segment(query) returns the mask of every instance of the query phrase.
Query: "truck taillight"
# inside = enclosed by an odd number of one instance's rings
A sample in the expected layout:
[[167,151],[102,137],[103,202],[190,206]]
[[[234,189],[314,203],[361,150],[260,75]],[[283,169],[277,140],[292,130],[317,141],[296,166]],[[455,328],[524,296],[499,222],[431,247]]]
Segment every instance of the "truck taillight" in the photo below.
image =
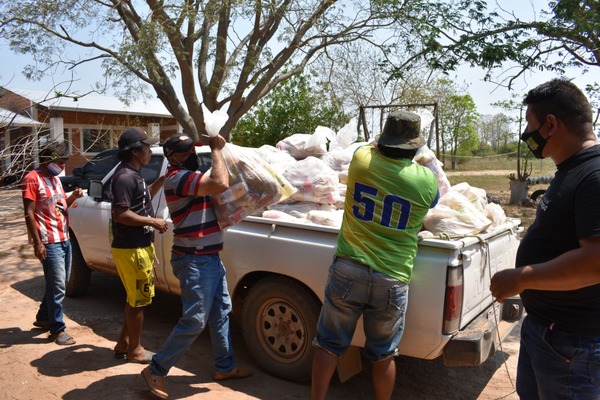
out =
[[447,276],[444,311],[444,319],[442,333],[445,334],[451,334],[457,332],[460,326],[460,318],[462,313],[463,295],[463,275],[462,266],[456,267],[448,267]]

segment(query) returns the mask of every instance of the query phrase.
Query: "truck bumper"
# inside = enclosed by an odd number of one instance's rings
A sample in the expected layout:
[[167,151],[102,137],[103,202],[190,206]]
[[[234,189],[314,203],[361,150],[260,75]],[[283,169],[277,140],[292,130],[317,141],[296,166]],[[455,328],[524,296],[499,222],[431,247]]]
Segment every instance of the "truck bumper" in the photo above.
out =
[[444,349],[443,356],[443,361],[446,366],[476,366],[481,364],[494,355],[500,341],[504,339],[508,335],[521,319],[523,315],[523,305],[519,297],[509,299],[503,303],[500,308],[496,303],[495,307],[491,306],[462,330],[457,333],[449,342]]

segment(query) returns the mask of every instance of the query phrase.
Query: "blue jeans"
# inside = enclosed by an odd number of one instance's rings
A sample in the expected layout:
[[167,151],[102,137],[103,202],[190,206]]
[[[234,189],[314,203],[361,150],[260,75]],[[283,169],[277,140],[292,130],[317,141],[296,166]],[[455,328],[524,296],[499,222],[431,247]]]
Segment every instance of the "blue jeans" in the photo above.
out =
[[550,329],[548,325],[544,324],[528,315],[524,320],[521,331],[520,348],[517,373],[517,392],[521,400],[568,400],[585,400],[600,399],[600,336],[586,337]]
[[330,268],[328,280],[325,290],[325,301],[320,314],[317,326],[317,336],[312,344],[337,357],[344,354],[351,342],[359,316],[363,316],[366,341],[364,349],[366,358],[372,361],[378,361],[397,355],[397,348],[403,334],[408,294],[408,285],[385,274],[377,272],[368,267],[343,258],[336,257]]
[[232,307],[225,277],[225,269],[218,254],[202,256],[171,254],[171,263],[175,276],[179,279],[181,288],[181,299],[183,310],[181,317],[169,336],[163,344],[160,352],[153,356],[150,369],[154,375],[166,376],[171,368],[175,365],[208,324],[210,333],[211,345],[215,360],[215,370],[222,373],[231,371],[235,366],[229,326],[229,317]]
[[66,291],[66,283],[69,278],[71,267],[71,245],[69,240],[64,242],[54,243],[45,245],[47,255],[46,259],[42,262],[45,280],[45,293],[36,316],[36,321],[48,321],[51,334],[55,335],[65,330],[66,326],[63,320],[63,308],[62,303],[64,299]]

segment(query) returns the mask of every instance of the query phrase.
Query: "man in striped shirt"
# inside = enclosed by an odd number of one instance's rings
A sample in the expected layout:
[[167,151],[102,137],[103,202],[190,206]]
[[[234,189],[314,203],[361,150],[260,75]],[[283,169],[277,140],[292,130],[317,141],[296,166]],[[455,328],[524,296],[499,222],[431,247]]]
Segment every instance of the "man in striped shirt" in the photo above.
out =
[[164,186],[167,203],[174,226],[174,235],[171,259],[173,271],[180,281],[183,314],[158,353],[152,357],[151,365],[142,371],[147,385],[156,397],[168,398],[164,382],[164,378],[208,324],[215,361],[214,380],[245,378],[251,374],[250,370],[236,366],[234,358],[229,329],[229,314],[232,307],[225,276],[225,269],[218,254],[223,249],[223,235],[214,212],[211,196],[221,193],[229,188],[229,174],[221,152],[225,144],[224,138],[219,135],[209,138],[212,160],[212,169],[204,174],[198,171],[199,164],[194,141],[186,135],[176,134],[167,139],[163,145],[165,155],[170,162]]
[[66,326],[63,320],[63,309],[62,304],[66,291],[66,283],[69,279],[71,264],[71,248],[68,229],[68,208],[77,198],[81,197],[83,193],[81,188],[77,188],[67,197],[58,176],[64,169],[65,163],[68,157],[68,151],[64,145],[56,142],[52,142],[39,151],[39,167],[31,171],[22,180],[22,194],[26,224],[29,236],[34,248],[35,255],[42,263],[46,285],[44,295],[34,323],[36,327],[50,330],[49,340],[61,345],[68,345],[75,344],[75,340],[66,331]]

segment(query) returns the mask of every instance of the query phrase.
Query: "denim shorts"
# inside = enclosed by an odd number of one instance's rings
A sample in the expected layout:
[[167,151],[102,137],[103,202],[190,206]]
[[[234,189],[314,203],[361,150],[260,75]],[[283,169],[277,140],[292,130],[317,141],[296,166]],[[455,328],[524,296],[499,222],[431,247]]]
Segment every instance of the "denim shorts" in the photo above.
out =
[[330,268],[325,293],[325,301],[320,314],[317,327],[317,336],[313,342],[314,345],[335,356],[340,356],[345,353],[352,339],[358,320],[362,314],[366,341],[364,348],[366,358],[372,361],[378,361],[397,355],[397,349],[403,333],[408,294],[408,285],[385,274],[377,272],[366,266],[344,258],[336,257]]

